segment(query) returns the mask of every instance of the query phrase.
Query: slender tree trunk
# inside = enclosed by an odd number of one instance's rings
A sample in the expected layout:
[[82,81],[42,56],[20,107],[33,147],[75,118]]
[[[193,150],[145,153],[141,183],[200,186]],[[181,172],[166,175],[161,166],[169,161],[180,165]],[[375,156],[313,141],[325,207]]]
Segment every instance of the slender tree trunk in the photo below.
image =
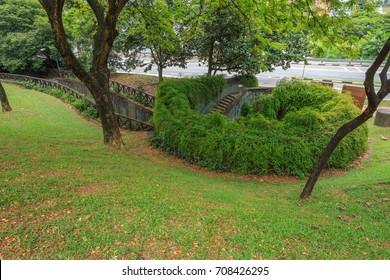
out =
[[163,67],[159,65],[157,66],[158,70],[158,76],[159,82],[160,84],[163,80]]
[[214,45],[214,41],[209,51],[208,60],[208,70],[207,75],[210,76],[212,75],[213,65],[213,61]]
[[[309,177],[309,178],[300,196],[302,200],[310,197],[314,187],[320,175],[328,160],[343,138],[355,129],[371,118],[381,102],[390,92],[390,79],[388,79],[387,74],[390,67],[390,37],[389,37],[375,61],[367,70],[364,84],[368,102],[368,106],[361,115],[340,127],[323,152]],[[388,60],[379,75],[381,80],[381,86],[378,92],[375,92],[374,77],[381,65],[386,59]]]
[[0,83],[0,98],[2,109],[3,112],[7,112],[12,111],[12,109],[10,105],[5,91],[2,85],[1,80]]
[[339,144],[347,135],[365,122],[370,118],[371,118],[373,114],[376,110],[378,106],[372,108],[368,108],[358,117],[340,127],[327,146],[323,152],[321,156],[309,177],[309,178],[301,194],[300,199],[306,199],[310,196],[315,185],[321,173],[330,157]]

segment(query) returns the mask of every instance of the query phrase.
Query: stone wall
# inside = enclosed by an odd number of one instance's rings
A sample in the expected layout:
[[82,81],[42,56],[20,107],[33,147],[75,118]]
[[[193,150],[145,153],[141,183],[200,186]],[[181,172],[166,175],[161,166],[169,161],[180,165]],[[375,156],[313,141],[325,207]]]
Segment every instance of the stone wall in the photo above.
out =
[[124,127],[131,130],[148,129],[152,128],[149,122],[153,114],[153,109],[149,108],[129,99],[123,95],[115,93],[112,93],[112,100],[115,111],[119,118],[123,119],[122,121],[128,120],[126,121]]

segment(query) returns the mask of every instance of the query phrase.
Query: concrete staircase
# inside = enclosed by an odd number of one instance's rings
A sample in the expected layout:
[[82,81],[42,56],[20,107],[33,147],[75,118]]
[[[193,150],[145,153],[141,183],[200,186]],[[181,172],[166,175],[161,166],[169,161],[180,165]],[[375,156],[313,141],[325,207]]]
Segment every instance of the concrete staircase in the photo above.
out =
[[234,92],[225,96],[211,111],[212,112],[218,112],[222,114],[224,114],[228,113],[231,108],[234,104],[237,99],[241,96],[241,93],[239,92]]

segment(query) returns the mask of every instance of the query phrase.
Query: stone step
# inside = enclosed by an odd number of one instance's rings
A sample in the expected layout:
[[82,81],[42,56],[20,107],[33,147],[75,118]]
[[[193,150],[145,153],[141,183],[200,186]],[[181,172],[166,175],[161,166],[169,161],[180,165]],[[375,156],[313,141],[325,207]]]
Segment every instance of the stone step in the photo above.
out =
[[236,99],[236,94],[238,93],[230,93],[221,100],[212,110],[212,111],[221,113],[222,115],[226,110]]
[[224,106],[225,107],[230,106],[228,105],[232,103],[226,100],[222,100],[218,105]]
[[235,96],[231,94],[229,95],[228,95],[223,99],[230,100],[232,100],[230,101],[235,100]]

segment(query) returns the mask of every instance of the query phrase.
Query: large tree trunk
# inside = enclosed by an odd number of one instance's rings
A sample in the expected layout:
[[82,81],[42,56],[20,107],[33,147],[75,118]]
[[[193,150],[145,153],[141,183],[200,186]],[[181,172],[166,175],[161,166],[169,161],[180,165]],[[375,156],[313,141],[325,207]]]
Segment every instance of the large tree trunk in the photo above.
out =
[[91,71],[86,71],[77,60],[68,42],[62,19],[63,9],[65,0],[39,0],[39,1],[47,13],[53,32],[55,45],[61,55],[74,74],[79,78],[90,91],[94,98],[101,120],[103,132],[104,143],[122,148],[123,144],[119,127],[114,110],[109,89],[109,82],[108,59],[114,40],[117,35],[116,29],[116,23],[120,13],[128,0],[108,0],[108,7],[103,6],[100,1],[92,0],[87,1],[92,10],[97,22],[97,30],[94,36],[93,55]]
[[84,83],[92,94],[96,103],[96,106],[98,110],[102,126],[104,143],[113,146],[119,147],[123,146],[120,130],[117,119],[111,99],[111,95],[107,81],[103,78],[99,80],[92,79],[92,81],[86,80]]
[[[314,187],[322,171],[333,152],[341,141],[351,132],[372,117],[379,105],[386,95],[390,93],[390,79],[387,78],[387,73],[390,66],[390,37],[389,37],[377,58],[367,71],[365,81],[364,83],[367,97],[369,102],[367,107],[361,115],[340,127],[325,149],[310,175],[308,180],[301,194],[301,199],[306,199],[310,197]],[[382,63],[387,59],[387,61],[383,69],[380,74],[381,82],[381,87],[377,93],[375,94],[374,77]]]
[[7,112],[12,111],[12,109],[10,105],[5,91],[1,82],[0,80],[0,100],[3,112]]

